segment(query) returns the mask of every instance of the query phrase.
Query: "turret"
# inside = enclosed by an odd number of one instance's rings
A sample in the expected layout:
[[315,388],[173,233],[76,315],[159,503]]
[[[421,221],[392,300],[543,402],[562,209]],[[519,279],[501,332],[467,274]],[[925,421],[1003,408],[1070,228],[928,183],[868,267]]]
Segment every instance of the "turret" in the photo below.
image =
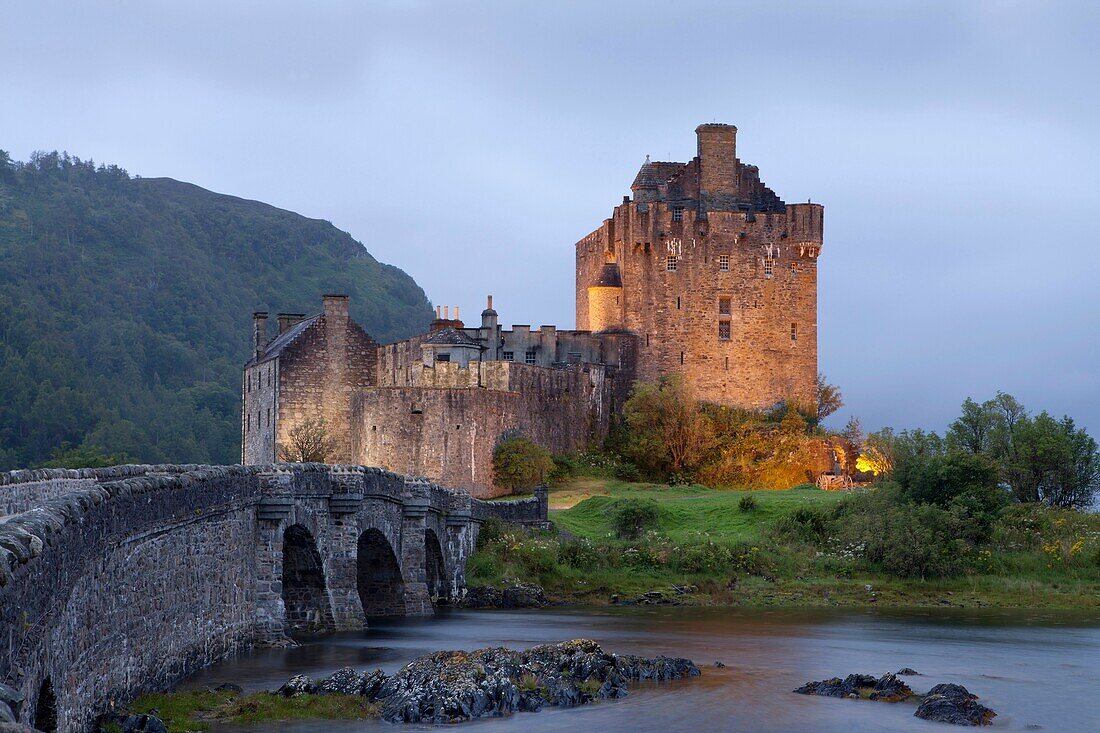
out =
[[700,160],[700,188],[703,195],[734,195],[738,194],[737,176],[736,139],[737,127],[726,124],[711,123],[700,125],[696,128],[697,140],[697,153]]
[[588,321],[589,329],[594,332],[622,330],[624,321],[623,298],[623,289],[620,270],[612,252],[606,252],[607,261],[593,282],[587,287],[588,299]]
[[499,345],[498,324],[498,314],[493,307],[493,297],[490,293],[487,297],[487,305],[481,316],[481,340],[485,347],[482,358],[486,361],[497,361]]

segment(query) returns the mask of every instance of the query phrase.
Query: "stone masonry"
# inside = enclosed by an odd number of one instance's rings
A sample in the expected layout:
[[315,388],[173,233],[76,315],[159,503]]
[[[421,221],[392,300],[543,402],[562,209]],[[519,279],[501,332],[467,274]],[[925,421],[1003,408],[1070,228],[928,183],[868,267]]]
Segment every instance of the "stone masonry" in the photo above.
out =
[[26,506],[18,513],[0,517],[0,682],[17,690],[25,699],[15,712],[21,722],[33,725],[38,701],[52,690],[56,698],[57,732],[90,731],[97,716],[117,708],[142,691],[164,689],[200,667],[255,642],[280,638],[296,626],[362,627],[370,615],[431,613],[433,598],[455,598],[463,592],[465,562],[474,545],[480,524],[491,515],[530,525],[546,522],[546,495],[500,505],[474,500],[467,494],[373,468],[311,464],[255,466],[129,466],[74,471],[51,469],[0,474],[0,495],[17,494]]

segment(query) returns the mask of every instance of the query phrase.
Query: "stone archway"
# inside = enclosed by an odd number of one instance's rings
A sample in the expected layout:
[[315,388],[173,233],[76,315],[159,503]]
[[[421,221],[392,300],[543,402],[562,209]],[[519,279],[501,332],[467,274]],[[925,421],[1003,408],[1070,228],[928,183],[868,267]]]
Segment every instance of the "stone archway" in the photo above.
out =
[[57,733],[58,728],[57,707],[56,697],[51,679],[48,675],[41,684],[36,702],[33,724],[34,728],[45,733]]
[[357,588],[365,617],[380,616],[405,615],[404,591],[404,583],[399,563],[390,542],[380,530],[371,528],[364,531],[359,537],[357,552]]
[[425,533],[425,577],[429,597],[434,605],[441,601],[445,603],[450,600],[450,584],[447,576],[446,567],[439,539],[433,530],[427,529]]
[[282,596],[286,613],[287,624],[291,627],[319,627],[331,624],[332,618],[327,592],[323,565],[312,534],[300,524],[294,524],[285,529],[283,543],[282,584]]

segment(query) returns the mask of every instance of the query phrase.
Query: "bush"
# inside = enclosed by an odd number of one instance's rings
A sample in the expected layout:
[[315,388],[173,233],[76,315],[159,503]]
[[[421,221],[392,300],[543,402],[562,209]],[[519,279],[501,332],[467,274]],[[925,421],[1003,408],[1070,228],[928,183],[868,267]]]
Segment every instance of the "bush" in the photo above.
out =
[[932,505],[918,505],[896,501],[896,492],[887,491],[857,498],[846,507],[842,535],[847,544],[855,548],[863,559],[897,577],[923,579],[954,576],[962,571],[969,544],[960,539],[961,531],[959,520],[950,512]]
[[581,540],[566,542],[561,544],[558,550],[558,562],[580,570],[592,570],[608,564],[608,559],[606,553],[606,548],[599,548],[586,538]]
[[823,510],[810,507],[801,507],[781,516],[772,527],[772,533],[779,538],[815,544],[821,541],[829,531],[831,524],[829,515]]
[[509,524],[497,517],[488,517],[481,525],[476,542],[476,549],[479,550],[485,549],[488,545],[502,538],[509,530]]
[[746,495],[741,498],[738,503],[738,508],[741,513],[750,513],[756,510],[758,505],[756,499],[751,495]]
[[495,448],[493,456],[493,472],[494,482],[498,485],[515,491],[533,488],[544,481],[555,467],[555,463],[549,451],[536,443],[522,436],[515,436],[502,441]]
[[632,499],[613,502],[608,508],[611,512],[612,526],[616,536],[620,539],[637,539],[645,530],[657,528],[659,521],[659,508],[656,502],[651,500],[636,500]]
[[687,573],[709,573],[728,572],[734,560],[734,553],[727,547],[708,542],[707,543],[683,545],[674,547],[670,560],[671,565],[682,572]]

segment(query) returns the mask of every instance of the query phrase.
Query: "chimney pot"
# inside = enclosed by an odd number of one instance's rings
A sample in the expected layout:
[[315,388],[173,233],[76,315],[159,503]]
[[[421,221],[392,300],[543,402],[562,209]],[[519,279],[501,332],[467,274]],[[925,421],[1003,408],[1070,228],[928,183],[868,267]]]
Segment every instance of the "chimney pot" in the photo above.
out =
[[443,316],[444,320],[450,320],[450,314],[449,316],[450,309],[449,311],[450,307],[445,305],[443,308]]

